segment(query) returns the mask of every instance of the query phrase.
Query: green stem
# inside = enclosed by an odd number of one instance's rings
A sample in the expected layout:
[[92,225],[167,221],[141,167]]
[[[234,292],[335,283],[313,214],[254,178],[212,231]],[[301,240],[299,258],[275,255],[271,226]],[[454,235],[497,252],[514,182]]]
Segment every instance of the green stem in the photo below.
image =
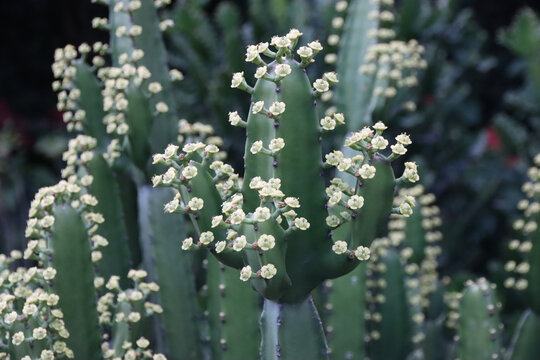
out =
[[294,304],[280,303],[268,300],[265,300],[260,324],[261,330],[261,348],[260,355],[261,360],[291,360],[295,359],[328,360],[328,348],[321,320],[310,295],[307,299],[300,303]]

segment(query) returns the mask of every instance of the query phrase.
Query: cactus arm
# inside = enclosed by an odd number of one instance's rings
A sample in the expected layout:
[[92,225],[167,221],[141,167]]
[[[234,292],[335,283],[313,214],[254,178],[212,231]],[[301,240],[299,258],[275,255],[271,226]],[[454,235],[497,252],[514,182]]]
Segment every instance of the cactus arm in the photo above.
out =
[[78,358],[91,359],[98,359],[101,355],[100,343],[101,337],[96,306],[96,299],[93,282],[94,278],[93,268],[90,255],[91,251],[86,229],[80,214],[68,205],[56,205],[52,208],[55,219],[51,246],[54,253],[52,263],[57,272],[53,287],[56,294],[60,297],[59,305],[64,314],[63,318],[70,335],[66,342]]
[[129,139],[129,150],[130,156],[135,164],[141,169],[145,169],[149,158],[150,159],[151,151],[148,136],[152,127],[152,119],[153,115],[150,106],[149,101],[139,88],[132,87],[126,90],[126,99],[128,100],[129,104],[126,115],[126,123],[130,126]]
[[142,259],[141,248],[139,240],[139,232],[137,196],[137,188],[134,182],[125,174],[121,172],[115,172],[115,176],[118,186],[119,195],[122,206],[124,217],[124,222],[126,227],[130,252],[131,256],[132,266],[135,267],[141,263]]
[[258,295],[238,279],[238,271],[222,266],[214,257],[209,257],[207,270],[208,306],[211,334],[210,341],[214,360],[257,359],[259,351],[259,329],[257,320],[260,313]]
[[[412,327],[411,329],[410,310],[407,301],[407,297],[405,285],[405,274],[399,253],[393,249],[387,249],[385,254],[381,255],[379,259],[382,266],[376,267],[378,276],[374,281],[376,287],[372,292],[373,311],[371,313],[372,320],[369,347],[369,356],[375,359],[405,359],[412,349],[411,336]],[[384,286],[377,282],[378,278],[384,280]],[[375,313],[380,314],[380,319],[373,318]]]
[[[193,222],[197,224],[198,232],[211,231],[215,234],[216,239],[222,240],[226,238],[225,231],[221,228],[212,229],[211,224],[212,218],[217,215],[221,214],[221,197],[215,186],[215,184],[207,170],[207,168],[201,164],[193,162],[193,166],[197,167],[198,173],[196,177],[192,179],[188,188],[182,194],[185,199],[189,196],[198,197],[204,200],[204,207],[196,215],[191,215]],[[244,265],[240,255],[231,251],[224,251],[218,254],[214,252],[213,253],[220,261],[229,266],[239,269]]]
[[130,54],[133,50],[133,43],[130,37],[124,36],[117,36],[115,32],[118,27],[123,26],[130,28],[132,24],[130,16],[126,11],[115,11],[114,9],[116,4],[121,3],[123,4],[124,8],[129,4],[129,0],[114,0],[109,2],[109,19],[111,36],[110,37],[110,44],[113,66],[119,66],[119,58],[122,53]]
[[514,333],[510,346],[506,355],[506,360],[534,360],[540,353],[540,343],[538,340],[538,334],[540,334],[540,317],[530,310],[528,310],[523,313]]
[[[250,149],[254,141],[263,141],[263,144],[268,144],[275,136],[274,122],[264,114],[253,114],[251,105],[247,123],[247,136],[245,148],[245,164],[244,181],[242,191],[244,195],[245,207],[246,211],[253,211],[259,204],[259,197],[257,191],[249,188],[250,181],[256,176],[260,176],[263,180],[267,181],[274,176],[273,160],[272,157],[258,154],[251,154]],[[259,101],[264,101],[267,105],[277,100],[276,85],[270,81],[262,80],[257,82],[254,88],[253,99],[252,103]]]
[[375,43],[376,39],[367,35],[370,29],[377,29],[379,20],[369,18],[370,12],[378,10],[378,5],[370,0],[353,0],[349,5],[348,12],[344,27],[344,31],[340,42],[337,69],[341,79],[336,88],[336,97],[345,114],[351,130],[358,130],[364,125],[369,125],[372,108],[371,101],[373,90],[375,86],[375,76],[371,74],[363,74],[359,73],[360,66],[365,63],[365,56],[369,47]]
[[[536,230],[530,237],[532,245],[531,251],[527,254],[527,261],[530,267],[526,277],[528,281],[528,285],[526,291],[526,296],[529,306],[538,314],[540,314],[540,282],[537,275],[540,274],[540,230]],[[537,215],[536,222],[540,224],[540,216]]]
[[330,251],[331,243],[325,235],[328,231],[325,221],[325,189],[320,162],[322,157],[321,146],[319,142],[318,122],[309,80],[299,65],[291,61],[292,72],[281,81],[278,99],[286,104],[286,110],[279,120],[279,125],[276,131],[276,137],[285,139],[285,147],[279,152],[275,171],[276,177],[281,179],[283,192],[289,196],[297,197],[302,205],[299,211],[300,216],[307,218],[311,224],[310,228],[305,231],[293,233],[288,239],[287,263],[289,275],[295,284],[296,294],[290,293],[291,298],[298,296],[302,297],[320,282],[323,278],[321,265],[317,258],[321,258]]
[[244,68],[245,64],[239,56],[244,50],[240,35],[241,21],[239,10],[233,3],[225,2],[221,2],[216,10],[216,21],[224,35],[224,48],[227,61],[227,66],[229,70],[237,71]]
[[347,359],[362,360],[365,356],[365,347],[364,343],[365,333],[365,315],[366,305],[365,301],[366,283],[366,263],[360,263],[355,269],[345,276],[332,280],[328,280],[328,301],[326,302],[325,309],[327,313],[325,325],[331,357],[335,359]]
[[109,244],[102,251],[103,257],[98,266],[99,271],[101,276],[108,278],[113,275],[120,275],[122,286],[126,285],[126,276],[132,265],[131,255],[128,243],[126,224],[124,221],[122,205],[119,196],[119,187],[115,177],[111,169],[100,153],[95,152],[93,159],[87,164],[89,173],[92,174],[94,180],[89,187],[89,191],[97,198],[98,202],[95,209],[102,214],[106,220],[99,228],[98,233],[108,239]]
[[103,123],[103,118],[105,115],[103,108],[103,98],[101,94],[101,87],[94,73],[93,69],[84,62],[81,58],[80,60],[73,61],[73,65],[76,69],[76,73],[73,80],[76,87],[80,89],[81,95],[79,99],[79,105],[86,113],[83,123],[84,129],[84,133],[97,139],[99,148],[104,148],[104,142],[107,138],[105,126]]
[[459,340],[457,352],[458,356],[461,360],[487,360],[500,356],[501,348],[501,335],[499,317],[495,295],[491,285],[484,279],[479,279],[477,283],[471,282],[467,284],[460,301],[459,310],[459,327],[458,332]]
[[185,237],[186,229],[186,224],[177,217],[169,214],[163,214],[162,204],[171,197],[171,191],[164,189],[151,189],[143,186],[139,191],[139,209],[142,241],[149,244],[150,252],[143,255],[153,257],[153,274],[160,287],[158,295],[163,309],[162,320],[166,345],[169,351],[168,359],[200,359],[200,336],[197,328],[198,316],[198,306],[195,294],[195,286],[191,266],[190,256],[180,251],[179,242]]
[[177,127],[176,106],[172,90],[171,81],[167,64],[167,54],[159,24],[159,18],[153,0],[142,0],[140,9],[133,11],[133,22],[143,27],[143,33],[135,38],[135,46],[139,49],[143,50],[146,55],[141,59],[141,63],[147,67],[151,73],[150,81],[156,81],[161,84],[163,89],[150,100],[150,105],[153,109],[156,103],[163,101],[169,106],[169,111],[159,114],[154,117],[153,125],[150,134],[150,146],[153,153],[159,151],[175,140]]
[[300,303],[294,304],[282,304],[269,300],[265,300],[263,311],[261,317],[261,331],[262,335],[261,346],[261,360],[286,360],[301,359],[328,360],[328,349],[321,322],[319,316],[312,299],[309,297]]

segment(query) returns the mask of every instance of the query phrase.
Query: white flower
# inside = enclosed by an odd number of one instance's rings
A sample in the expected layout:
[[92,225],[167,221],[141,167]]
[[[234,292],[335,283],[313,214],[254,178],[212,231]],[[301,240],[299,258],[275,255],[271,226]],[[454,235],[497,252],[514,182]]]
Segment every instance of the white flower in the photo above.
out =
[[179,146],[171,144],[169,144],[166,148],[164,152],[164,156],[166,159],[170,159],[175,156],[176,156]]
[[313,41],[309,43],[308,42],[308,46],[313,50],[317,52],[321,51],[323,48],[320,43],[319,41]]
[[189,250],[193,244],[193,239],[191,237],[187,237],[189,238],[184,239],[182,243],[182,250]]
[[412,143],[409,136],[406,134],[402,133],[395,138],[397,142],[405,146],[409,145]]
[[320,120],[320,124],[323,129],[327,131],[334,130],[336,126],[336,121],[332,118],[329,116],[325,116],[324,118]]
[[195,197],[193,197],[188,203],[189,208],[193,211],[197,211],[203,208],[204,204],[204,203],[203,199]]
[[25,338],[24,333],[20,331],[13,334],[12,339],[12,343],[16,346],[17,346],[24,342]]
[[406,217],[408,217],[413,214],[413,210],[411,206],[408,202],[404,202],[399,206],[399,210],[402,215]]
[[275,72],[278,76],[283,77],[284,77],[291,73],[291,69],[290,65],[286,64],[278,64],[275,68]]
[[260,112],[264,109],[264,101],[258,101],[252,104],[252,113],[255,114],[259,113]]
[[347,250],[347,243],[344,241],[337,241],[333,244],[332,249],[337,255],[342,254],[346,252]]
[[217,216],[215,216],[212,218],[212,222],[211,227],[214,228],[220,225],[223,220],[223,216],[221,215]]
[[285,145],[285,143],[283,139],[281,138],[274,138],[276,139],[272,139],[269,144],[269,149],[275,152],[276,152],[282,149]]
[[275,240],[274,236],[266,234],[262,234],[257,241],[258,247],[264,251],[267,251],[275,247]]
[[238,87],[245,81],[244,78],[243,72],[236,72],[238,73],[234,73],[232,79],[231,84],[231,88],[236,88]]
[[313,54],[313,50],[309,47],[305,46],[301,46],[297,51],[297,54],[302,58],[308,58],[312,56]]
[[276,267],[272,264],[268,264],[263,266],[262,266],[260,270],[260,276],[265,279],[270,279],[274,277],[277,272],[277,271]]
[[329,90],[329,83],[325,80],[321,79],[317,79],[313,84],[313,88],[318,92],[321,93],[325,92]]
[[356,250],[355,251],[355,255],[359,261],[365,261],[369,259],[370,257],[370,249],[366,247],[362,246],[358,246]]
[[340,222],[339,218],[335,215],[328,215],[325,220],[327,225],[332,228],[337,228],[335,227],[339,226]]
[[257,58],[259,53],[256,45],[251,45],[247,47],[246,53],[246,57],[245,61],[247,62],[251,62]]
[[295,40],[299,38],[299,37],[304,34],[302,33],[297,29],[293,28],[287,33],[286,37],[291,40]]
[[375,149],[380,150],[381,150],[385,149],[388,145],[388,141],[382,136],[378,136],[374,138],[373,138],[371,142],[371,143]]
[[290,39],[286,37],[282,37],[274,36],[273,38],[272,36],[271,44],[278,48],[286,48],[290,46],[291,44],[291,43]]
[[245,214],[243,210],[241,209],[236,209],[230,216],[230,223],[234,225],[237,225],[242,223],[245,218]]
[[252,145],[250,149],[250,151],[252,154],[256,154],[260,152],[263,148],[263,144],[262,141],[258,140],[260,141],[255,141]]
[[249,265],[244,267],[243,267],[240,272],[240,279],[243,281],[247,281],[251,278],[252,274],[252,270],[250,266]]
[[258,222],[263,222],[269,219],[271,215],[270,212],[270,210],[266,207],[257,207],[254,212],[253,215],[254,219]]
[[177,199],[173,199],[173,200],[169,202],[164,205],[164,212],[170,213],[174,213],[178,208],[179,204],[179,200]]
[[32,333],[34,338],[38,339],[36,340],[41,340],[45,338],[47,334],[47,330],[41,327],[36,327],[38,328],[34,328]]
[[309,222],[305,218],[301,217],[294,219],[294,226],[301,230],[307,230],[310,226]]
[[162,178],[162,182],[165,184],[168,184],[172,182],[176,176],[177,172],[177,171],[175,168],[171,167],[163,174]]
[[356,195],[354,195],[350,197],[350,198],[347,202],[348,207],[353,210],[356,210],[362,208],[364,204],[364,199],[362,196]]
[[156,94],[162,91],[162,85],[158,82],[152,82],[148,85],[148,89],[152,94]]
[[300,202],[299,204],[298,198],[292,197],[288,197],[284,199],[285,204],[290,207],[293,208],[299,208],[300,206]]
[[56,269],[52,268],[53,267],[49,267],[44,270],[43,271],[43,276],[45,280],[51,280],[55,278],[56,274]]
[[403,175],[407,180],[413,183],[418,181],[419,180],[419,176],[417,170],[417,165],[413,162],[406,162],[405,165],[405,169]]
[[244,249],[247,243],[247,238],[243,235],[240,236],[235,238],[233,242],[233,250],[237,251],[238,252]]
[[370,179],[374,177],[376,172],[376,168],[375,167],[368,164],[364,164],[358,171],[359,175],[364,179]]
[[407,151],[407,150],[402,143],[398,143],[394,145],[391,145],[391,149],[394,154],[398,155],[402,155],[406,153]]
[[198,171],[196,167],[194,166],[189,165],[182,170],[182,175],[187,179],[191,179],[197,176]]
[[262,67],[258,67],[255,73],[255,78],[259,79],[264,77],[265,74],[266,76],[267,71],[267,67],[265,66],[260,66]]
[[284,102],[273,102],[269,109],[270,113],[272,113],[272,115],[277,116],[281,114],[285,111],[286,106]]
[[378,121],[374,126],[373,124],[373,129],[377,131],[383,131],[387,129],[387,126],[383,123],[380,121]]
[[226,241],[220,241],[216,243],[215,248],[216,253],[221,253],[225,248],[227,244]]
[[158,113],[164,113],[168,112],[168,105],[164,102],[158,102],[155,106]]
[[325,156],[326,163],[332,166],[338,166],[341,161],[344,157],[343,153],[340,151],[335,150]]
[[214,234],[210,231],[205,231],[207,232],[202,232],[200,235],[199,241],[203,244],[206,245],[210,244],[214,239]]
[[334,84],[339,82],[339,81],[337,77],[337,73],[335,72],[326,72],[328,73],[324,73],[323,78],[330,83]]

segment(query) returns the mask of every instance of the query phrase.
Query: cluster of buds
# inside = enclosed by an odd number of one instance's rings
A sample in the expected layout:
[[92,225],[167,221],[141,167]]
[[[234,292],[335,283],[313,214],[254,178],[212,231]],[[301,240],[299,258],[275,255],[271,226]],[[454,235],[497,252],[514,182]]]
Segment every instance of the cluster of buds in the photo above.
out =
[[508,246],[510,250],[516,254],[515,258],[508,261],[505,265],[505,270],[509,273],[509,277],[505,281],[504,285],[508,288],[514,288],[518,290],[526,290],[529,285],[529,274],[531,267],[530,258],[534,247],[540,245],[536,240],[538,232],[538,225],[540,222],[540,153],[534,157],[534,165],[527,170],[528,181],[523,184],[522,191],[525,196],[518,204],[517,207],[522,213],[522,217],[514,221],[513,225],[513,229],[522,235],[522,239],[514,239],[509,242]]
[[[176,192],[175,198],[164,205],[164,212],[190,214],[196,216],[205,206],[203,199],[182,190],[191,187],[201,171],[208,171],[212,177],[215,186],[222,198],[221,209],[222,214],[213,216],[211,222],[211,229],[224,228],[227,232],[223,239],[216,238],[216,234],[211,230],[202,232],[197,241],[190,237],[184,239],[181,246],[183,250],[190,250],[204,247],[217,254],[231,252],[253,251],[261,253],[272,250],[276,244],[276,238],[271,234],[260,234],[255,241],[249,242],[244,231],[244,225],[256,226],[269,220],[283,226],[286,234],[296,230],[307,230],[311,224],[304,218],[297,216],[295,209],[301,207],[298,198],[288,197],[280,190],[280,179],[274,178],[265,181],[257,176],[250,181],[249,188],[259,192],[260,204],[253,212],[245,212],[242,207],[244,199],[240,191],[239,178],[231,166],[214,158],[221,153],[217,145],[200,142],[192,142],[184,145],[181,152],[178,145],[169,145],[162,154],[154,154],[154,163],[168,167],[164,174],[153,176],[153,186],[171,186]],[[271,279],[278,270],[274,264],[267,263],[254,273],[250,266],[245,266],[240,273],[240,277],[244,282],[253,277]],[[210,165],[202,169],[192,159],[202,159]]]
[[[120,284],[120,278],[117,276],[112,276],[107,281],[99,276],[95,278],[94,283],[96,290],[103,294],[98,298],[97,308],[99,315],[99,323],[105,326],[116,328],[124,327],[129,328],[140,322],[143,316],[150,316],[154,314],[160,314],[164,311],[160,305],[147,301],[149,296],[153,293],[159,291],[159,286],[153,282],[144,282],[147,276],[147,272],[143,270],[130,270],[127,276],[134,282],[134,287],[126,290],[121,289]],[[114,359],[118,358],[127,359],[142,359],[165,360],[165,356],[161,354],[154,354],[149,347],[150,343],[146,338],[141,337],[133,344],[127,340],[123,343],[121,348],[111,348],[110,342],[104,342],[101,347],[105,359]]]
[[99,226],[104,220],[103,215],[92,210],[97,204],[97,199],[89,193],[87,187],[93,183],[93,176],[86,171],[85,165],[93,159],[96,142],[93,138],[84,135],[80,135],[70,140],[68,150],[64,153],[63,157],[67,164],[62,171],[63,180],[53,186],[41,188],[36,194],[30,206],[25,236],[30,239],[24,254],[24,258],[46,262],[51,253],[46,243],[51,236],[55,220],[52,210],[54,204],[67,204],[83,214],[89,238],[92,239],[93,244],[92,261],[97,262],[103,256],[98,248],[107,246],[108,242],[103,236],[95,234]]
[[84,122],[87,114],[81,103],[81,90],[76,80],[78,65],[87,61],[88,57],[92,56],[92,64],[96,67],[101,67],[105,63],[104,56],[108,50],[108,45],[100,42],[96,42],[91,46],[85,43],[81,44],[77,49],[72,45],[67,45],[63,48],[56,49],[54,56],[54,62],[52,66],[53,74],[56,80],[52,84],[53,90],[58,92],[57,95],[58,100],[57,105],[57,109],[63,112],[63,120],[66,124],[68,131],[82,131]]
[[[418,277],[420,288],[421,299],[423,308],[427,308],[429,304],[429,296],[436,288],[438,280],[437,264],[437,260],[441,253],[440,241],[442,240],[442,234],[439,229],[442,224],[439,207],[434,204],[436,197],[432,194],[425,194],[424,189],[422,185],[418,185],[407,189],[400,189],[399,193],[395,200],[396,205],[404,202],[404,199],[410,196],[418,198],[419,216],[408,219],[401,215],[393,214],[389,222],[389,229],[388,238],[392,246],[401,249],[401,256],[407,262],[409,267],[407,272]],[[423,234],[422,239],[407,239],[407,227],[417,228],[421,227]],[[420,241],[420,244],[412,244],[412,242]],[[416,255],[415,251],[421,252]],[[413,250],[413,247],[419,247]]]
[[[3,340],[9,342],[9,347],[33,346],[45,340],[50,344],[50,348],[42,350],[40,354],[40,359],[74,358],[73,352],[66,344],[65,340],[69,337],[69,333],[64,324],[62,311],[58,307],[59,298],[51,289],[51,284],[56,275],[56,270],[50,267],[44,268],[32,267],[28,268],[20,267],[11,272],[10,268],[14,267],[14,262],[22,258],[22,254],[18,251],[13,251],[9,257],[2,255],[0,259],[0,324],[2,328]],[[0,349],[0,357],[5,359],[8,355]],[[24,356],[23,360],[30,360],[30,356]]]

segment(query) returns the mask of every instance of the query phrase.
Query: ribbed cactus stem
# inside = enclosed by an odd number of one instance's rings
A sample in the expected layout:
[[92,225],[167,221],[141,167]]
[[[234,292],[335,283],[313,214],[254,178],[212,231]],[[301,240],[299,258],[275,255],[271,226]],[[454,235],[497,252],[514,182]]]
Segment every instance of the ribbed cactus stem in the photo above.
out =
[[459,360],[490,360],[498,358],[501,354],[501,334],[502,326],[499,320],[499,304],[495,296],[494,287],[486,280],[482,278],[475,282],[468,282],[461,296],[459,308],[458,349],[457,351]]
[[172,360],[197,360],[201,358],[201,342],[198,324],[202,315],[197,302],[191,257],[184,253],[179,252],[178,244],[186,235],[186,223],[177,215],[162,213],[162,205],[171,195],[171,191],[167,189],[152,189],[148,187],[140,187],[139,192],[139,222],[141,226],[141,241],[145,244],[144,260],[159,286],[158,297],[163,310],[160,320],[162,325],[165,344],[168,350],[168,358]]
[[63,319],[70,334],[66,342],[77,358],[90,359],[98,359],[101,355],[100,343],[101,339],[101,331],[98,324],[98,314],[96,308],[96,299],[94,287],[94,274],[91,253],[90,242],[88,238],[86,227],[80,214],[69,205],[54,205],[53,212],[55,220],[51,242],[53,254],[52,264],[57,272],[53,287],[56,294],[60,297],[59,305],[64,315]]
[[256,359],[259,353],[260,336],[258,320],[260,314],[259,295],[253,291],[238,279],[238,272],[219,263],[214,257],[209,257],[207,268],[208,308],[210,328],[210,341],[212,352],[212,359],[221,360]]
[[505,357],[506,360],[533,360],[537,358],[540,353],[540,341],[538,341],[538,334],[540,334],[540,317],[530,310],[526,310],[522,315],[516,327],[509,347]]
[[280,303],[268,300],[265,300],[260,324],[262,336],[260,354],[260,360],[294,360],[299,359],[328,360],[328,349],[321,321],[312,299],[310,297],[300,303],[294,304]]

